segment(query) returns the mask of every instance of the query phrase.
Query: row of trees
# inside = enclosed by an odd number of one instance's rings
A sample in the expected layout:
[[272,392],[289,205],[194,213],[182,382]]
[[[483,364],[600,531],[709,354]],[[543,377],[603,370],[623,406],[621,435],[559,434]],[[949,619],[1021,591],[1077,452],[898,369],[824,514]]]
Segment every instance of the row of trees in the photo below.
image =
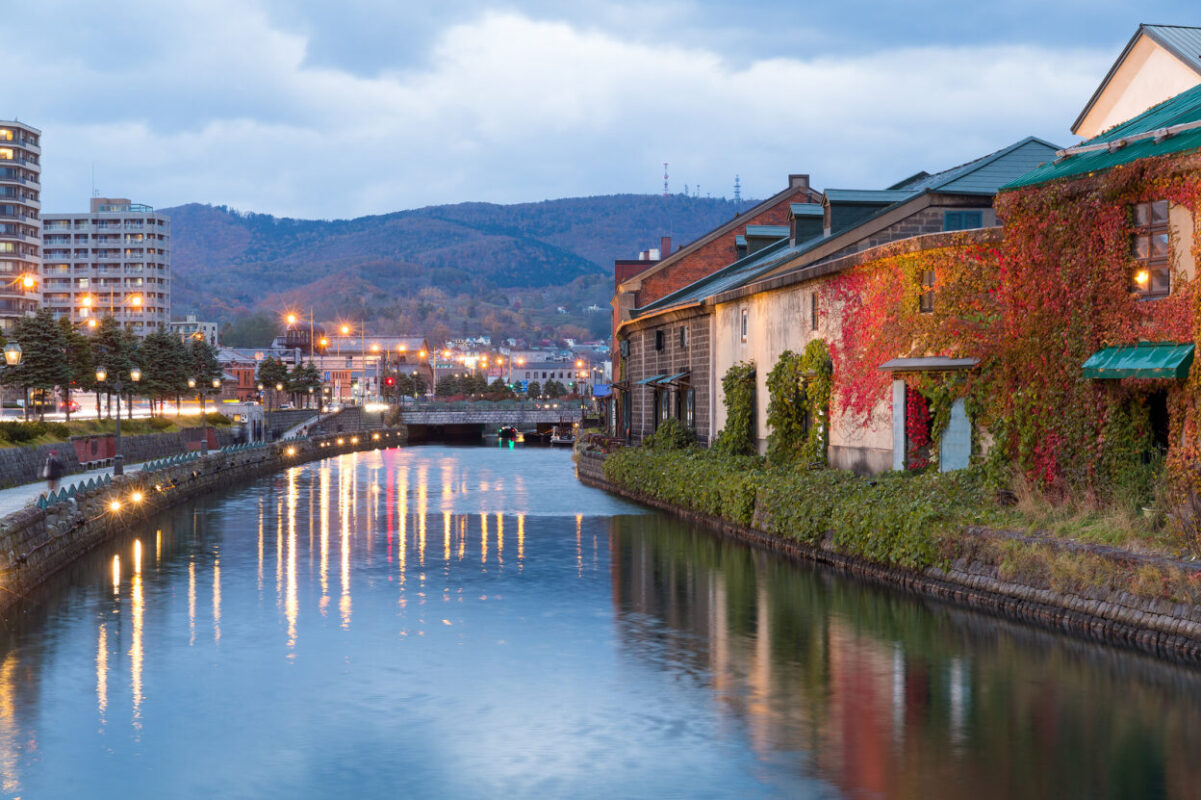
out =
[[[92,333],[85,335],[65,318],[56,321],[49,310],[41,309],[34,315],[20,319],[6,337],[22,347],[22,363],[0,370],[0,384],[21,388],[25,397],[26,416],[34,398],[40,417],[58,392],[70,419],[72,391],[97,392],[96,413],[101,416],[101,394],[110,402],[119,382],[124,396],[149,398],[152,413],[161,412],[163,403],[173,399],[178,404],[181,397],[219,392],[211,383],[222,374],[213,348],[203,339],[184,341],[160,329],[140,339],[122,327],[111,317],[102,318]],[[141,379],[135,382],[130,378],[133,368],[141,369]],[[103,366],[106,380],[97,381],[97,370]]]
[[297,364],[289,371],[287,364],[279,359],[268,356],[259,365],[256,377],[262,389],[264,403],[274,398],[274,405],[279,405],[282,394],[288,396],[292,405],[309,407],[315,403],[320,406],[322,402],[322,375],[312,361]]
[[[482,397],[494,400],[516,398],[519,394],[499,377],[489,384],[484,376],[475,373],[461,376],[452,376],[438,380],[436,395],[440,397],[447,397],[464,395]],[[536,381],[531,381],[525,394],[530,399],[544,398],[555,399],[569,395],[569,390],[562,382],[552,379],[543,384]]]

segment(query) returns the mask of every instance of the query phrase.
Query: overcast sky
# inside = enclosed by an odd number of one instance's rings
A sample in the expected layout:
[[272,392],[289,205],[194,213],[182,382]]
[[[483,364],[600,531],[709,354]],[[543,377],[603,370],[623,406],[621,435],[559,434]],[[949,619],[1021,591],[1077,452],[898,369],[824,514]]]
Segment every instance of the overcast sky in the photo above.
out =
[[1201,24],[1201,13],[1194,2],[1059,2],[1011,0],[988,4],[948,0],[736,3],[705,0],[582,2],[452,0],[424,3],[377,0],[126,0],[108,3],[39,1],[8,4],[0,24],[4,81],[0,117],[15,117],[43,129],[43,206],[46,211],[83,210],[94,179],[98,192],[160,207],[195,201],[300,217],[337,218],[459,201],[521,202],[568,196],[662,192],[662,161],[670,162],[671,190],[732,197],[735,174],[741,176],[744,197],[764,197],[783,188],[788,172],[809,172],[817,187],[881,187],[920,170],[940,170],[1032,135],[1069,145],[1068,127],[1139,23]]

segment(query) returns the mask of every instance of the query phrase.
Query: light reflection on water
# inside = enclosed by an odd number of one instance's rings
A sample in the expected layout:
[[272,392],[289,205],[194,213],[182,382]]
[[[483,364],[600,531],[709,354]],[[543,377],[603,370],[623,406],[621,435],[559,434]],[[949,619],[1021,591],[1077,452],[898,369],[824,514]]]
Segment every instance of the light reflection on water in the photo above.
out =
[[178,511],[100,552],[21,610],[0,640],[0,788],[6,796],[378,796],[754,796],[949,797],[1192,796],[1201,774],[1192,755],[1201,745],[1199,674],[904,597],[776,559],[579,486],[565,452],[428,447],[344,456],[304,466]]

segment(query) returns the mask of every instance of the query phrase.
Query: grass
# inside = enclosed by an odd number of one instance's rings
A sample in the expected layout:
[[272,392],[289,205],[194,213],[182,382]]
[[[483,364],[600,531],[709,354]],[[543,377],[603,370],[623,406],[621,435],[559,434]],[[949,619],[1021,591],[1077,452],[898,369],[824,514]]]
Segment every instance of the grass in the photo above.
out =
[[[98,420],[94,417],[78,416],[69,422],[7,421],[0,422],[0,447],[14,447],[33,446],[66,442],[72,437],[115,433],[116,421],[109,418]],[[121,424],[123,436],[179,432],[182,428],[201,426],[200,414],[173,417],[136,418],[132,420],[122,419]],[[218,427],[226,427],[233,423],[231,419],[219,413],[209,413],[205,415],[208,424]]]

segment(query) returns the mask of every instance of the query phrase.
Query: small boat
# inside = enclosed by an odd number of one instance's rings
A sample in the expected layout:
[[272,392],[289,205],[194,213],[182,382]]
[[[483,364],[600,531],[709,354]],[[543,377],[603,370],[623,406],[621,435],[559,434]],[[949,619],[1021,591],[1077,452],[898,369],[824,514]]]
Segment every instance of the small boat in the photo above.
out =
[[574,435],[571,429],[564,431],[557,427],[554,427],[551,432],[550,443],[551,446],[574,446]]
[[497,434],[500,440],[505,441],[516,441],[519,437],[519,431],[514,425],[506,425],[499,428]]

